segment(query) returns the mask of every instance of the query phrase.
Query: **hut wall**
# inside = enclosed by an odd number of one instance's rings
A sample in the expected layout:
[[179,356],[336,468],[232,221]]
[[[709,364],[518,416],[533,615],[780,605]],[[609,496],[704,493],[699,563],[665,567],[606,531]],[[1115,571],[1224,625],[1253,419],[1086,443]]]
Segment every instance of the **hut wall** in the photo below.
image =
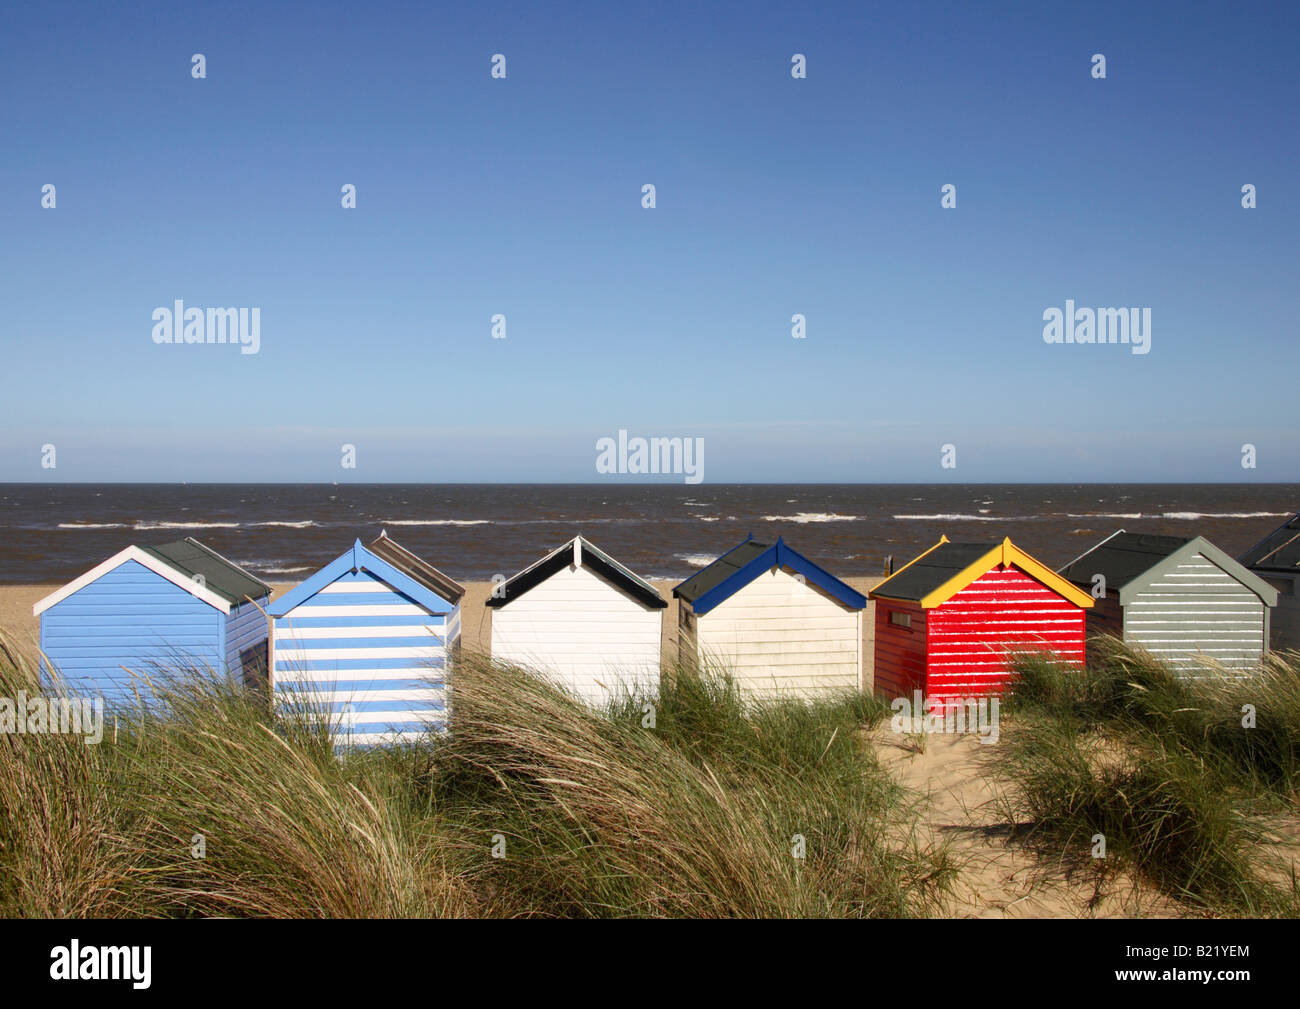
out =
[[[43,612],[40,621],[40,648],[71,688],[90,697],[103,697],[106,704],[133,702],[131,672],[150,674],[158,668],[192,667],[201,670],[224,671],[223,631],[227,615],[135,561],[128,559]],[[43,678],[48,683],[48,671],[42,661]]]
[[1267,608],[1255,592],[1197,552],[1167,571],[1159,572],[1128,599],[1124,608],[1125,639],[1180,667],[1192,666],[1202,657],[1213,659],[1232,667],[1248,667],[1258,662],[1266,643]]
[[272,677],[276,699],[289,707],[300,701],[315,711],[328,712],[342,743],[367,744],[389,740],[396,734],[445,727],[447,656],[446,630],[455,608],[447,604],[447,613],[433,613],[366,571],[344,574],[272,623]]
[[662,613],[617,589],[585,567],[568,567],[560,570],[515,599],[494,610],[492,618],[492,657],[541,672],[597,706],[624,688],[652,692],[658,689],[661,658]]
[[255,602],[250,601],[233,608],[225,621],[225,666],[233,674],[241,676],[247,685],[264,685],[267,668],[267,649],[269,626],[265,611],[269,599],[265,597]]
[[1082,663],[1085,657],[1085,611],[1016,567],[991,569],[929,613],[927,632],[927,696],[944,697],[984,696],[1001,693],[1011,676],[1011,654],[1022,651],[1041,650],[1053,652],[1061,659]]
[[1295,576],[1278,575],[1258,571],[1254,572],[1279,591],[1278,601],[1269,617],[1270,638],[1269,647],[1275,651],[1290,650],[1300,650],[1300,587]]
[[[1101,635],[1106,634],[1119,638],[1124,638],[1124,616],[1117,592],[1110,590],[1104,598],[1095,600],[1093,609],[1087,611],[1086,622],[1088,635]],[[1084,591],[1088,591],[1088,587],[1080,586]]]
[[705,663],[730,672],[743,688],[757,695],[814,696],[833,690],[861,690],[862,652],[862,611],[849,609],[811,584],[807,584],[782,569],[768,570],[698,619],[699,652]]
[[[914,690],[925,690],[926,651],[926,611],[917,603],[879,598],[875,600],[874,690],[876,694],[889,698],[906,697],[910,700]],[[908,626],[900,626],[890,615],[897,614],[908,621]]]

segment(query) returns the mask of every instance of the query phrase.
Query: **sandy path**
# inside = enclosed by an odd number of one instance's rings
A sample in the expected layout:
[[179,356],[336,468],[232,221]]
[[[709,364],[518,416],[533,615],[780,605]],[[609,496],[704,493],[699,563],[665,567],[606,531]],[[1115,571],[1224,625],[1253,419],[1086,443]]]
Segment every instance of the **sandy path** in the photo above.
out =
[[1107,917],[1172,917],[1186,913],[1155,893],[1134,894],[1130,880],[1111,881],[1099,897],[1090,869],[1068,873],[1064,867],[1045,863],[1011,837],[1011,825],[1002,818],[995,802],[997,789],[983,763],[988,745],[979,743],[975,735],[926,735],[923,753],[914,750],[911,737],[891,732],[887,721],[869,736],[882,763],[904,786],[920,794],[924,800],[920,840],[948,843],[961,868],[942,916],[977,918]]

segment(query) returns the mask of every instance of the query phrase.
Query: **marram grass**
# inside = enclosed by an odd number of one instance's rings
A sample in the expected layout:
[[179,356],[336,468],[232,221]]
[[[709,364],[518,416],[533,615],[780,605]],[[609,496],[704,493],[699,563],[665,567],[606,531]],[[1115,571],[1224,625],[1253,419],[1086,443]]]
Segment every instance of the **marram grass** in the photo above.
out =
[[[1295,870],[1300,754],[1300,656],[1272,655],[1246,675],[1209,664],[1179,673],[1153,657],[1110,638],[1096,638],[1089,643],[1090,664],[1084,671],[1035,657],[1019,663],[1020,678],[1011,704],[1014,726],[991,755],[991,766],[1007,785],[1003,801],[1007,820],[1027,826],[1031,840],[1070,863],[1091,864],[1102,876],[1119,867],[1200,913],[1295,916],[1300,910]],[[1094,858],[1098,837],[1104,839],[1105,859]]]
[[[456,671],[451,735],[337,756],[303,711],[273,718],[263,696],[216,677],[154,671],[140,680],[153,710],[121,714],[97,747],[60,735],[0,737],[0,916],[181,916],[352,917],[499,916],[808,916],[916,915],[930,912],[952,871],[942,851],[923,849],[905,827],[913,814],[906,798],[874,764],[858,730],[880,711],[869,699],[745,706],[725,684],[682,680],[661,698],[628,700],[622,709],[597,713],[523,670],[467,658]],[[18,661],[0,663],[0,695],[34,687],[31,670]],[[642,707],[657,705],[657,726],[644,728]]]

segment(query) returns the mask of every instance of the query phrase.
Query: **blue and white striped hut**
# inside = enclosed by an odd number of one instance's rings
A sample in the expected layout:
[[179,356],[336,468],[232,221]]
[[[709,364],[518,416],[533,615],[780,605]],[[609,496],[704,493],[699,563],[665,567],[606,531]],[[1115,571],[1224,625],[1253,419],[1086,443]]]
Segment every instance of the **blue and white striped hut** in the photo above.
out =
[[364,745],[396,741],[405,735],[446,728],[448,665],[460,641],[460,604],[464,588],[383,534],[366,548],[358,538],[350,550],[274,602],[269,611],[271,618],[271,676],[276,703],[300,711],[327,714],[339,745]]
[[192,537],[155,547],[128,547],[35,604],[32,613],[40,618],[41,677],[49,682],[51,664],[72,691],[86,697],[101,697],[109,705],[149,699],[139,680],[163,669],[174,673],[186,669],[241,678],[246,684],[263,684],[266,674],[268,625],[265,610],[271,588]]

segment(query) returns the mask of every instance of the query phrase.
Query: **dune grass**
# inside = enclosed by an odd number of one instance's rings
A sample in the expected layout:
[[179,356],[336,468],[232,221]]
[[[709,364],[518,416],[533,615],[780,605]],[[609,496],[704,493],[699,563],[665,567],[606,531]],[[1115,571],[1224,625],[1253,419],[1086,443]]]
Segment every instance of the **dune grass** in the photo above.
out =
[[[484,663],[461,664],[457,669],[452,732],[439,754],[439,793],[445,797],[461,843],[477,860],[475,878],[517,914],[580,916],[910,916],[930,911],[951,870],[942,852],[924,850],[895,829],[912,815],[906,797],[875,764],[861,738],[864,710],[877,711],[873,701],[855,698],[812,704],[790,701],[746,705],[724,679],[679,675],[659,699],[628,698],[602,717],[520,669]],[[504,857],[492,858],[489,845],[504,842]],[[654,703],[654,727],[647,720],[648,703]]]
[[[146,679],[151,708],[122,713],[99,746],[70,735],[0,735],[0,916],[244,916],[293,917],[555,916],[812,916],[915,915],[929,913],[952,872],[943,852],[921,848],[909,831],[911,810],[905,797],[875,764],[858,731],[881,713],[876,702],[857,696],[817,703],[745,704],[723,680],[678,678],[662,697],[630,698],[601,714],[521,670],[467,657],[456,670],[451,735],[338,755],[305,712],[271,715],[264,697],[218,677],[157,673]],[[31,670],[12,656],[0,656],[0,697],[35,688]],[[644,705],[655,704],[654,728],[645,727]]]
[[990,756],[997,774],[1010,786],[1003,795],[1010,822],[1028,824],[1031,838],[1068,860],[1087,863],[1098,835],[1105,837],[1106,858],[1092,863],[1100,874],[1120,866],[1196,910],[1218,914],[1295,915],[1300,908],[1293,868],[1300,738],[1300,657],[1271,656],[1249,676],[1210,666],[1179,676],[1167,665],[1110,637],[1090,641],[1090,665],[1083,671],[1041,658],[1024,658],[1017,667],[1020,677],[1011,705],[1015,726]]

